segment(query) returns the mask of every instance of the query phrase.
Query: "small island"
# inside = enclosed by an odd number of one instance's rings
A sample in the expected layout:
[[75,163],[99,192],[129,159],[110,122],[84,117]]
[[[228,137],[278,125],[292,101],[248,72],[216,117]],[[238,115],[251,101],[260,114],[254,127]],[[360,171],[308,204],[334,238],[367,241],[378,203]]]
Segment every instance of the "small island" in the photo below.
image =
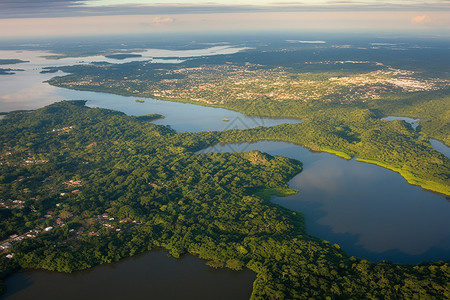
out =
[[163,119],[164,117],[164,116],[159,114],[153,113],[145,115],[136,117],[139,120],[148,122],[153,121],[159,119]]
[[28,62],[30,61],[26,61],[19,59],[0,59],[0,65],[6,65],[22,63]]
[[133,58],[142,57],[142,55],[140,54],[134,54],[124,53],[122,54],[117,54],[105,55],[106,58],[116,59],[117,60],[123,60],[129,58]]
[[17,73],[15,72],[21,71],[25,71],[22,69],[13,69],[7,68],[9,69],[0,68],[0,75],[12,75]]
[[39,72],[42,74],[54,73],[58,72],[58,69],[54,68],[43,68],[43,70]]
[[145,103],[145,100],[139,99],[134,100],[138,103]]

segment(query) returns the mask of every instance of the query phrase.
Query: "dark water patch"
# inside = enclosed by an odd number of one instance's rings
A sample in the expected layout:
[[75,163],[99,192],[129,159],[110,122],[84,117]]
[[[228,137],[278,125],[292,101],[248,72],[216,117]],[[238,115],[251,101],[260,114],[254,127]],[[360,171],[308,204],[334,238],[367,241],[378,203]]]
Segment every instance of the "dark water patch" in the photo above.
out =
[[209,299],[249,299],[252,291],[252,284],[255,279],[255,274],[249,270],[239,271],[233,271],[229,269],[214,269],[206,265],[204,261],[192,256],[187,256],[181,259],[175,259],[167,256],[165,251],[155,251],[128,258],[116,263],[98,266],[89,270],[68,274],[38,270],[24,270],[14,274],[5,280],[9,291],[0,299],[15,300],[22,300],[51,299],[77,300],[82,299],[162,299]]
[[300,191],[296,195],[285,197],[274,197],[273,202],[290,209],[300,211],[304,214],[308,233],[341,246],[348,254],[375,261],[386,260],[402,263],[415,263],[431,260],[450,259],[450,205],[445,197],[424,190],[419,187],[411,185],[399,174],[375,165],[358,162],[354,160],[348,161],[327,153],[312,152],[305,148],[288,143],[267,141],[251,144],[245,143],[237,145],[217,145],[199,152],[225,152],[259,150],[274,155],[286,156],[303,162],[304,170],[289,182],[290,187]]

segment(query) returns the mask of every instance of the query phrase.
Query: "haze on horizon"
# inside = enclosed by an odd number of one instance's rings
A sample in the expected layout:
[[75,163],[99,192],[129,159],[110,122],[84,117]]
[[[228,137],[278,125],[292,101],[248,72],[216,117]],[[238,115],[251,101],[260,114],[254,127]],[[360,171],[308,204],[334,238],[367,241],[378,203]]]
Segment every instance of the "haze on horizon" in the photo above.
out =
[[390,0],[384,1],[366,0],[330,1],[324,0],[284,1],[263,0],[258,2],[233,0],[228,1],[188,0],[146,0],[142,1],[132,0],[41,0],[7,0],[0,2],[0,39],[9,38],[104,35],[117,34],[141,34],[191,32],[197,33],[206,32],[285,31],[382,32],[396,33],[401,32],[418,33],[449,38],[450,26],[450,2],[445,0],[436,0],[429,2],[410,0]]

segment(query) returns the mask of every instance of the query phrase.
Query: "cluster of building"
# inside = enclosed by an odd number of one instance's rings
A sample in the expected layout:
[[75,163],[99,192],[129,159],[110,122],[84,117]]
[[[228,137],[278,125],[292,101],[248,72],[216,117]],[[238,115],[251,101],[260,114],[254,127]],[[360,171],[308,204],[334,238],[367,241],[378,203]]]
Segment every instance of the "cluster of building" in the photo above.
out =
[[68,133],[73,129],[77,127],[74,125],[71,126],[69,126],[61,128],[53,128],[52,131],[53,133],[57,133],[58,135],[61,134],[66,134]]
[[0,242],[0,252],[7,253],[9,253],[9,256],[8,258],[12,258],[13,254],[10,253],[10,248],[13,244],[17,242],[25,239],[34,238],[40,233],[40,229],[33,229],[21,235],[14,234],[10,236],[6,239]]
[[11,209],[22,209],[24,206],[25,201],[21,200],[13,200],[9,199],[3,200],[5,199],[0,199],[0,208]]
[[[370,64],[383,69],[376,71],[352,75],[333,77],[323,80],[308,78],[307,74],[296,74],[305,76],[297,77],[295,73],[291,73],[282,68],[266,69],[251,64],[240,66],[226,64],[177,69],[173,70],[164,70],[166,75],[183,74],[180,79],[169,79],[162,77],[159,81],[153,80],[139,79],[139,90],[134,86],[133,92],[144,93],[151,97],[191,99],[190,100],[212,104],[217,103],[226,103],[231,101],[240,100],[264,99],[278,101],[291,100],[307,102],[312,101],[330,101],[351,102],[360,100],[377,99],[383,94],[391,92],[408,92],[436,90],[450,85],[450,81],[435,79],[426,79],[416,78],[414,72],[406,70],[396,69],[377,62],[363,61],[325,61],[321,62],[313,62],[309,64],[332,64],[336,65],[349,64]],[[129,90],[128,81],[120,81],[115,83],[118,88],[123,87]]]

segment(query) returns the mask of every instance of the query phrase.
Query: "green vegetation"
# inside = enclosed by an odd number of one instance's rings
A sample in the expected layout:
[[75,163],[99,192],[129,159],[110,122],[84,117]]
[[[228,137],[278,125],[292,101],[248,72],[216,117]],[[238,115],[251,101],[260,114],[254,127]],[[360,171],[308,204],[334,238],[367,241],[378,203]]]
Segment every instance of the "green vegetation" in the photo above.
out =
[[105,55],[106,58],[110,58],[119,60],[123,60],[128,58],[132,58],[141,57],[143,56],[139,54],[130,54],[124,53],[122,54],[115,54]]
[[337,156],[345,159],[350,160],[352,157],[346,153],[339,151],[331,149],[325,148],[319,148],[319,151],[324,152],[325,152],[336,155]]
[[134,100],[138,103],[145,103],[145,100],[139,99]]
[[55,73],[59,71],[57,69],[53,69],[43,68],[42,71],[39,72],[42,74],[44,74]]
[[[85,107],[83,101],[57,103],[29,113],[11,112],[0,124],[0,197],[4,205],[0,212],[0,235],[4,240],[14,233],[24,239],[15,242],[9,250],[14,254],[12,260],[0,255],[0,276],[4,277],[17,268],[39,268],[64,272],[70,272],[117,260],[156,248],[163,248],[176,257],[189,253],[207,260],[209,265],[239,270],[245,267],[256,273],[251,299],[302,299],[309,298],[374,299],[378,298],[429,299],[444,299],[450,296],[450,270],[448,262],[425,263],[418,265],[397,265],[386,262],[374,263],[347,256],[339,247],[306,234],[302,215],[268,202],[270,194],[287,195],[295,192],[287,188],[287,181],[302,169],[299,162],[282,157],[275,157],[256,151],[245,153],[212,153],[196,155],[196,151],[226,138],[231,140],[233,133],[247,135],[248,131],[177,133],[169,128],[155,125],[115,111]],[[400,122],[383,122],[387,126],[405,126]],[[19,200],[10,204],[6,199]],[[45,231],[50,225],[53,229]]]
[[[292,142],[317,151],[326,151],[347,159],[353,157],[382,166],[400,173],[411,183],[450,196],[450,160],[431,147],[428,138],[434,138],[450,145],[450,120],[449,75],[445,72],[432,72],[437,69],[433,62],[427,70],[418,53],[412,52],[413,58],[406,60],[397,56],[392,63],[391,54],[383,57],[383,62],[367,61],[366,52],[352,53],[361,59],[334,61],[322,53],[329,50],[321,49],[321,61],[306,61],[314,56],[306,50],[272,51],[254,51],[225,56],[193,59],[177,65],[149,64],[140,61],[122,65],[108,64],[64,67],[60,69],[73,74],[51,79],[50,84],[73,89],[99,91],[124,95],[145,96],[163,100],[178,101],[227,108],[254,116],[302,119],[302,124],[281,125],[273,128],[261,128],[223,134],[220,138],[222,142],[236,143],[269,140]],[[419,129],[415,131],[403,121],[388,122],[380,119],[388,115],[405,116],[421,119]],[[342,50],[333,49],[332,58],[338,51],[343,58],[350,55]],[[122,78],[125,72],[128,79]]]
[[450,146],[450,104],[449,88],[444,90],[432,93],[426,92],[418,92],[405,95],[393,95],[379,101],[371,103],[371,108],[379,111],[384,115],[389,115],[419,118],[420,132],[425,138],[432,138],[443,141],[448,146]]
[[283,187],[273,187],[271,188],[266,188],[261,191],[256,193],[255,195],[265,200],[269,201],[272,195],[273,196],[284,197],[297,194],[299,192],[297,191],[289,188]]
[[343,159],[355,156],[362,160],[379,165],[398,172],[408,180],[411,184],[415,184],[427,189],[450,195],[450,188],[448,184],[450,171],[450,160],[441,153],[433,149],[427,139],[419,137],[420,133],[415,131],[404,121],[382,121],[371,111],[367,109],[334,107],[330,105],[322,110],[305,114],[302,124],[285,124],[268,128],[256,128],[238,132],[234,131],[227,131],[222,133],[220,139],[221,143],[255,142],[261,140],[286,141],[302,145],[316,151],[337,152]]
[[163,119],[165,117],[159,114],[146,114],[148,115],[138,116],[136,117],[138,120],[145,121],[149,122],[152,121],[159,119]]
[[[24,63],[29,61],[26,61],[18,59],[0,59],[0,65],[7,65],[23,63]],[[20,71],[24,71],[21,69],[13,69],[9,68],[5,69],[6,68],[0,68],[0,75],[12,75],[16,73],[14,72]]]
[[15,260],[6,258],[6,254],[0,254],[0,295],[4,294],[6,292],[7,288],[5,284],[1,280],[14,271],[18,268],[18,266]]
[[9,69],[0,68],[0,75],[12,75],[16,73],[14,72],[21,71],[25,71],[22,69],[15,69],[7,68]]
[[19,59],[0,59],[0,65],[4,65],[15,64],[28,62],[30,61],[26,61]]

